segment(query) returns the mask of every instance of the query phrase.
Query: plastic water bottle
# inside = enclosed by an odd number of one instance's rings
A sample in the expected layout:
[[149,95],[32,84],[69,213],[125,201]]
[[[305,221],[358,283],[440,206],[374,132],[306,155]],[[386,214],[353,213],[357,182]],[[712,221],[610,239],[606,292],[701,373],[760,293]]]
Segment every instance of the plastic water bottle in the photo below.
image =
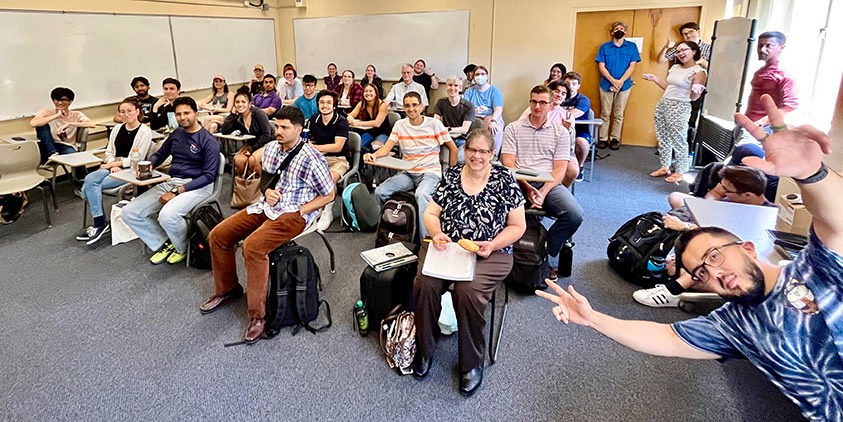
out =
[[652,256],[647,263],[647,270],[651,273],[653,277],[658,278],[662,278],[666,273],[666,269],[665,258],[660,256]]
[[361,336],[366,336],[369,331],[369,327],[368,316],[363,305],[363,301],[357,301],[355,308],[355,315],[358,327],[358,331]]
[[138,148],[133,148],[129,156],[131,165],[131,169],[133,174],[137,174],[137,170],[138,164],[141,159],[141,156],[139,152]]
[[559,257],[559,261],[557,275],[560,277],[570,277],[572,273],[572,269],[573,251],[572,249],[574,245],[570,242],[566,242],[560,250]]

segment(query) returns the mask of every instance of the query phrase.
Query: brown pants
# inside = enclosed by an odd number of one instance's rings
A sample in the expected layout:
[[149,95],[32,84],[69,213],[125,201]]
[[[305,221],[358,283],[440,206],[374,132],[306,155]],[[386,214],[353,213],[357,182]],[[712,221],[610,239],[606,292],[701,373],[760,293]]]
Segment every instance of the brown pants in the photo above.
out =
[[209,237],[215,286],[215,295],[225,295],[238,287],[235,251],[238,242],[245,239],[243,249],[247,278],[246,288],[249,317],[253,319],[263,319],[265,315],[265,304],[269,273],[269,264],[268,253],[300,234],[305,229],[305,221],[298,212],[283,214],[273,221],[264,214],[247,214],[245,209],[225,219],[212,230]]
[[438,321],[441,310],[441,297],[447,290],[448,286],[453,285],[452,295],[458,326],[458,351],[461,372],[466,372],[474,368],[482,367],[485,360],[486,341],[484,333],[486,307],[498,283],[508,275],[513,265],[513,255],[494,251],[487,259],[477,257],[475,279],[469,282],[453,282],[423,275],[422,270],[427,251],[428,243],[420,250],[419,269],[414,282],[414,303],[417,353],[426,358],[433,356],[436,346],[435,336],[439,332]]

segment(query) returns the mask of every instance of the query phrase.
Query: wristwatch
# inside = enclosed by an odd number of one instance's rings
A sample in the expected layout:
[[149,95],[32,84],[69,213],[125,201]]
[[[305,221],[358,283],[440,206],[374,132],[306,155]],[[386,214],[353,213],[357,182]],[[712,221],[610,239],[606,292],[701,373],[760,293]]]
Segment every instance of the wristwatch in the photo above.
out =
[[691,223],[687,222],[686,222],[684,226],[685,230],[685,231],[689,231],[693,228],[692,227]]
[[178,187],[174,187],[169,191],[175,195],[179,195],[179,192]]

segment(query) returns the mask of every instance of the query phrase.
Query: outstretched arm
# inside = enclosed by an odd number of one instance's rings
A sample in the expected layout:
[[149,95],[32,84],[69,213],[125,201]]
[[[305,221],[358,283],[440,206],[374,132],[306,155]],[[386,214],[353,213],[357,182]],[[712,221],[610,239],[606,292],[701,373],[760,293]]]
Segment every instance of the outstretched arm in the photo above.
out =
[[760,97],[775,133],[768,136],[762,128],[758,127],[744,115],[736,113],[736,120],[757,139],[762,141],[765,152],[765,158],[745,157],[742,162],[758,169],[767,174],[792,177],[796,180],[800,188],[804,204],[813,217],[813,228],[820,240],[828,247],[838,253],[843,253],[843,198],[840,194],[843,190],[843,178],[836,172],[827,168],[822,161],[823,157],[831,152],[832,139],[809,124],[793,128],[786,128],[783,116],[770,96],[765,94]]
[[593,310],[587,299],[575,291],[574,286],[569,286],[567,292],[555,283],[548,281],[548,285],[552,288],[555,294],[537,290],[536,294],[556,304],[552,311],[557,320],[567,323],[571,322],[590,327],[617,342],[627,347],[637,351],[653,355],[694,359],[718,359],[719,356],[699,350],[689,345],[679,338],[669,325],[645,321],[633,321],[617,319]]

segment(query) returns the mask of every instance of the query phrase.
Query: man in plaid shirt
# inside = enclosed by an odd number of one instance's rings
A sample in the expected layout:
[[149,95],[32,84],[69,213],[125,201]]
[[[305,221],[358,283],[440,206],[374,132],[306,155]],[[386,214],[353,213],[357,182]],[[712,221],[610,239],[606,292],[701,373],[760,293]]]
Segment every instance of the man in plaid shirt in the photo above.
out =
[[303,113],[295,107],[284,107],[276,115],[276,141],[266,145],[262,160],[263,175],[269,178],[278,173],[280,165],[289,154],[295,154],[287,167],[280,172],[277,183],[265,190],[259,201],[224,220],[211,231],[209,240],[216,293],[199,307],[202,313],[211,313],[230,301],[243,297],[243,290],[237,279],[235,251],[238,242],[243,240],[243,249],[247,278],[246,289],[250,322],[243,339],[248,343],[258,342],[265,330],[265,303],[269,266],[268,253],[301,233],[317,217],[317,211],[333,200],[335,195],[335,184],[331,176],[324,156],[313,147],[305,143],[300,137],[304,121]]

